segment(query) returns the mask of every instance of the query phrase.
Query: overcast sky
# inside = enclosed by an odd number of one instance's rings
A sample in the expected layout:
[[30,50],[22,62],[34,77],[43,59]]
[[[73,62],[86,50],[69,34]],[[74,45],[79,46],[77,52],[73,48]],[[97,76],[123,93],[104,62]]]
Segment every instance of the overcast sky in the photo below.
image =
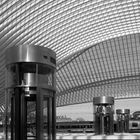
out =
[[[84,118],[86,120],[91,120],[92,122],[93,118],[93,104],[91,103],[85,103],[85,104],[69,105],[71,106],[59,107],[57,109],[57,116],[62,115],[66,115],[68,117],[72,117],[70,118],[74,119],[81,117]],[[114,108],[115,110],[118,109],[130,109],[130,112],[133,113],[135,111],[140,111],[140,98],[135,98],[131,99],[127,99],[115,100]]]

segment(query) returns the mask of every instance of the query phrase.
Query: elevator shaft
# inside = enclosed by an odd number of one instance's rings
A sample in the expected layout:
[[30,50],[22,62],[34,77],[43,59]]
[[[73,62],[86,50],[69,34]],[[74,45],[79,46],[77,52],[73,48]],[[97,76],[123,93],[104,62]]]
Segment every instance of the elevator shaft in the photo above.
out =
[[56,56],[54,52],[50,49],[38,46],[25,44],[27,45],[14,46],[6,50],[6,71],[7,69],[6,77],[7,75],[6,82],[6,116],[5,120],[6,125],[5,128],[6,140],[26,140],[30,139],[37,140],[55,140],[56,111],[55,100],[56,85],[55,78],[56,60]]

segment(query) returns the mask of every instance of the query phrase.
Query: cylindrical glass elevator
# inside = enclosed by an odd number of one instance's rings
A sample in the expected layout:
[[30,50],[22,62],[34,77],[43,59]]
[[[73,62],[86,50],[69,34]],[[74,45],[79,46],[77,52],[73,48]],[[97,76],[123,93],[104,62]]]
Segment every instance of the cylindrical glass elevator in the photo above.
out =
[[130,113],[130,109],[118,109],[116,110],[117,120],[117,132],[122,133],[129,133],[129,125]]
[[5,128],[6,136],[6,140],[26,140],[30,139],[37,140],[55,140],[56,114],[55,98],[56,86],[55,80],[56,58],[56,53],[51,50],[47,48],[39,46],[31,45],[26,44],[26,45],[15,46],[7,49],[6,54],[6,67],[7,71],[6,76],[6,116],[5,121],[6,125]]
[[114,132],[114,124],[113,120],[114,110],[114,98],[112,97],[100,96],[102,97],[94,97],[93,100],[94,110],[95,114],[94,112],[95,120],[95,134],[98,134],[96,135],[101,134],[112,135]]

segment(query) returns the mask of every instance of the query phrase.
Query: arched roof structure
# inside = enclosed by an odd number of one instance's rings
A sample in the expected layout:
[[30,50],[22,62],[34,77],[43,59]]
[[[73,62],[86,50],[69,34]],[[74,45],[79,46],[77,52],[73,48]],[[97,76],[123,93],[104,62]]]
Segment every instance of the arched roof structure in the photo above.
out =
[[3,97],[4,97],[5,69],[5,61],[4,57],[5,49],[15,45],[28,43],[31,44],[39,45],[50,48],[56,52],[57,56],[57,106],[61,106],[86,102],[90,102],[94,96],[99,96],[106,95],[113,96],[117,99],[122,98],[140,97],[140,86],[139,88],[140,80],[140,0],[1,0],[0,3],[0,96],[1,106],[4,102]]

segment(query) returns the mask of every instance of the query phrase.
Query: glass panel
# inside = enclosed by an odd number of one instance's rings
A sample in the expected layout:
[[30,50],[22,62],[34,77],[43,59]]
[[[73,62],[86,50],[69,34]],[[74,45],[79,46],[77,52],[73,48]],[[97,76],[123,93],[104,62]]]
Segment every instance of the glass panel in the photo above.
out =
[[36,64],[32,63],[22,63],[18,65],[14,64],[12,64],[7,67],[7,87],[11,86],[20,85],[24,85],[35,86],[37,85],[36,76]]
[[[11,107],[12,103],[11,105],[11,100],[13,103],[13,99],[11,95],[12,95],[13,91],[14,90],[8,90],[6,96],[6,115],[5,122],[6,126],[5,124],[6,138],[6,140],[11,140],[11,135],[12,133],[14,137],[15,132],[14,134],[15,131],[13,129],[11,130],[11,126],[15,126],[14,125],[14,121],[11,125],[11,115],[12,115],[15,113],[11,114]],[[12,106],[12,107],[13,109],[14,112],[14,106]],[[13,133],[10,132],[13,131]],[[12,127],[13,128],[15,127]]]
[[17,69],[16,64],[12,64],[8,66],[6,70],[7,70],[7,78],[6,76],[7,80],[7,84],[6,82],[7,86],[8,87],[13,86],[18,84],[18,80]]
[[36,86],[37,86],[36,75],[36,64],[32,63],[23,63],[19,65],[19,76],[20,74],[19,84],[21,85]]
[[48,121],[49,117],[48,113],[49,109],[48,111],[49,102],[49,98],[44,96],[43,101],[43,126],[44,124],[43,129],[43,139],[46,140],[49,138],[49,134],[48,136],[49,132],[49,127],[48,129],[49,125],[49,119]]
[[12,140],[15,140],[15,97],[11,97],[11,134]]
[[35,97],[33,98],[34,97],[29,98],[31,97],[27,98],[27,140],[29,139],[36,140],[36,106]]
[[46,85],[49,86],[53,86],[54,85],[53,81],[53,77],[54,71],[52,69],[45,65],[41,64],[39,64],[38,67],[38,85],[41,86],[46,87]]

